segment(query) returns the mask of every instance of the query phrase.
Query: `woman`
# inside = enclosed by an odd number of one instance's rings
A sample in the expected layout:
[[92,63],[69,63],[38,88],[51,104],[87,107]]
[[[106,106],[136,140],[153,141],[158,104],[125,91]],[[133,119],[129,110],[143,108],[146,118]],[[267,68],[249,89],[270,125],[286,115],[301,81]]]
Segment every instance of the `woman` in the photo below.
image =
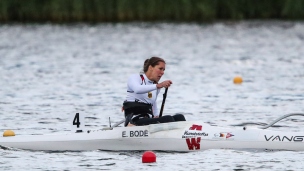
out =
[[127,96],[125,101],[123,104],[123,109],[125,112],[126,121],[125,122],[125,126],[136,125],[146,125],[150,124],[170,122],[179,121],[186,121],[183,115],[179,114],[172,116],[165,116],[159,117],[159,113],[156,102],[159,93],[161,88],[168,88],[172,84],[172,80],[166,80],[160,83],[159,82],[164,73],[165,69],[165,62],[162,58],[156,57],[151,57],[150,59],[146,59],[144,63],[143,70],[143,74],[135,74],[130,76],[128,80]]

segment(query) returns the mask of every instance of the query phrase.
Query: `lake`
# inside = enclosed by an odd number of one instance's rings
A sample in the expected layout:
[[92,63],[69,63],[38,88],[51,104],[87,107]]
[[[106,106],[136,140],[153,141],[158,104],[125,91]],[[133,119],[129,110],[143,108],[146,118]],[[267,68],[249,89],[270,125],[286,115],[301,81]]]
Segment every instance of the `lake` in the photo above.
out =
[[[71,129],[70,116],[78,112],[84,114],[87,129],[96,129],[109,126],[109,116],[112,124],[123,119],[121,107],[126,95],[126,83],[129,75],[140,72],[145,59],[155,56],[163,57],[167,62],[165,74],[161,80],[172,79],[173,85],[169,88],[163,115],[183,113],[187,120],[202,120],[212,125],[228,127],[258,127],[269,123],[279,117],[291,113],[304,113],[304,22],[263,21],[245,21],[243,22],[220,22],[211,24],[179,23],[129,23],[88,25],[83,23],[67,25],[39,24],[0,24],[0,132],[11,128],[17,135],[34,134],[42,134],[66,132]],[[302,160],[304,152],[218,149],[187,153],[156,152],[158,162],[150,164],[141,163],[142,151],[123,152],[100,151],[70,152],[35,152],[13,149],[0,149],[0,170],[155,170],[160,168],[165,170],[303,170]],[[278,127],[268,129],[284,131],[303,131],[304,117],[295,116],[277,123]],[[244,79],[242,84],[234,84],[232,79],[239,75]],[[159,108],[162,101],[163,89],[158,98]]]

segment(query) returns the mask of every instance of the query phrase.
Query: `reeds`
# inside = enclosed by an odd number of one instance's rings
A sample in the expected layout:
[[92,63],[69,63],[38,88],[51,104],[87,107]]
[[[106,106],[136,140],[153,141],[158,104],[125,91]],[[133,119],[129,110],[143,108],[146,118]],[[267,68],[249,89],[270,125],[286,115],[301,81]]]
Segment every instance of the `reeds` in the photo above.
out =
[[0,21],[5,22],[17,21],[20,22],[43,22],[47,21],[52,22],[115,22],[138,21],[166,21],[189,22],[195,21],[200,22],[219,20],[232,20],[255,19],[304,19],[304,0],[0,0]]

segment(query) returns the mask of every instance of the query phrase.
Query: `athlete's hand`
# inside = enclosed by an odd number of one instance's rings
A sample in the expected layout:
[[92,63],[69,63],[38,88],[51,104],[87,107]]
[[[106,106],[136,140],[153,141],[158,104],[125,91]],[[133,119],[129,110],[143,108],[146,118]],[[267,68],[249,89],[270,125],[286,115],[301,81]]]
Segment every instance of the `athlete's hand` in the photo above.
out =
[[156,85],[158,89],[159,88],[167,88],[171,86],[172,82],[171,80],[166,80]]
[[159,116],[155,116],[152,118],[159,118]]

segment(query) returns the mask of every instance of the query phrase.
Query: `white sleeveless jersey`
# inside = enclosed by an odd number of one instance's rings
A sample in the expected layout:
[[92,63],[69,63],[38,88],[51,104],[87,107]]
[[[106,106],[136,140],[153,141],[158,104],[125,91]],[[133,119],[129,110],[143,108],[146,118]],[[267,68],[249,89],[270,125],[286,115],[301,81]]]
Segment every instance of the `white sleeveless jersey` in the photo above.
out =
[[142,74],[144,78],[143,80],[140,75],[141,74],[134,74],[129,77],[127,85],[127,94],[126,101],[130,102],[134,102],[136,101],[152,105],[153,113],[154,116],[158,116],[159,114],[156,101],[160,90],[156,86],[156,84],[153,84],[153,81],[149,80],[145,74]]

